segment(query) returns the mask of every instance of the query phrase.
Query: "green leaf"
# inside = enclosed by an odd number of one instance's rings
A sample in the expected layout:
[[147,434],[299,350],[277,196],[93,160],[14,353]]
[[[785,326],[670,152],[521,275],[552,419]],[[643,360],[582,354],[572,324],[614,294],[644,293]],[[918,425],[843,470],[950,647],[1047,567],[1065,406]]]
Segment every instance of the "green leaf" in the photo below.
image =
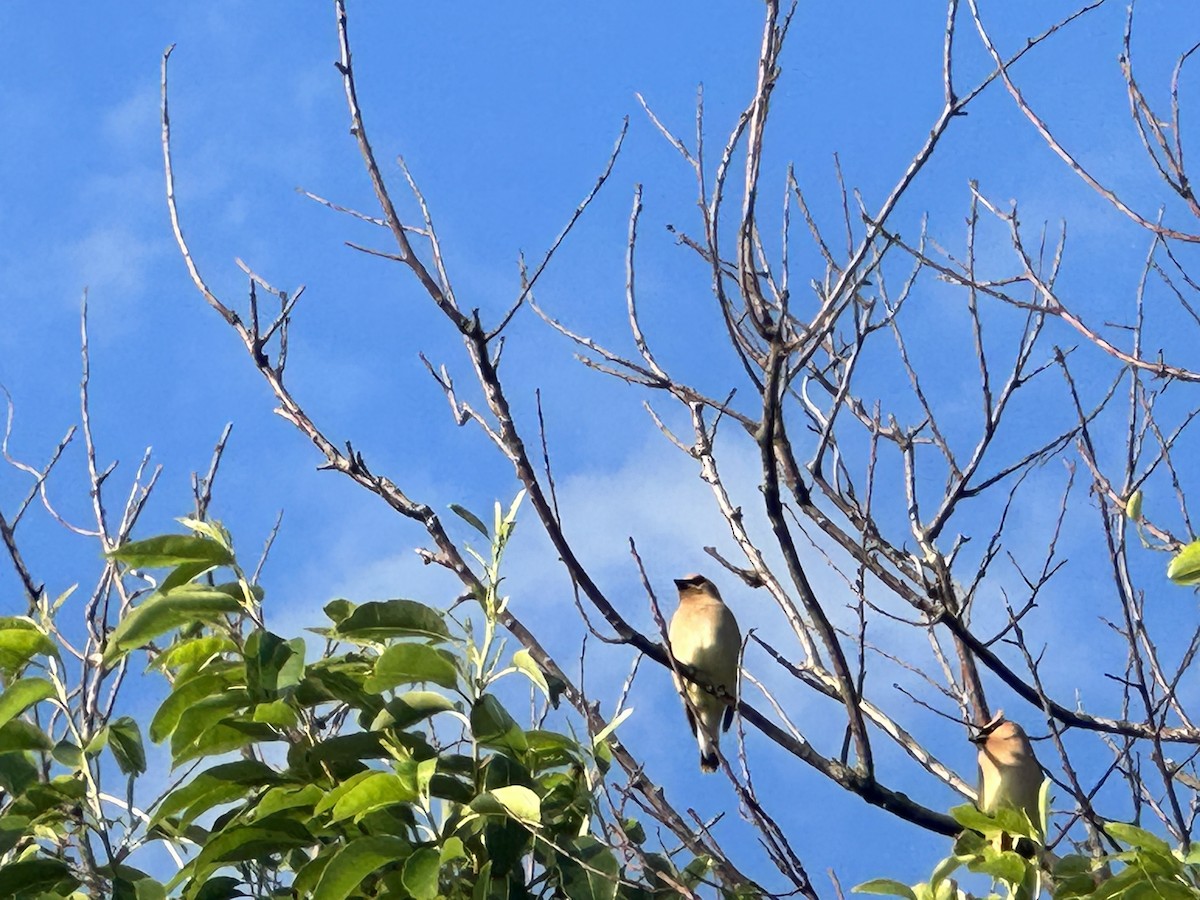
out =
[[[252,825],[232,825],[219,832],[214,832],[204,843],[200,852],[190,865],[193,873],[205,875],[222,864],[264,859],[272,854],[279,853],[291,848],[311,845],[315,838],[303,824],[286,818],[275,817]],[[196,896],[197,882],[204,883],[197,878],[185,896]]]
[[109,641],[105,651],[105,662],[110,665],[118,660],[125,652],[140,647],[168,631],[197,622],[218,622],[222,615],[240,611],[243,607],[239,601],[225,592],[206,585],[190,584],[165,593],[154,593],[126,615],[109,636]]
[[122,773],[139,775],[145,773],[147,768],[144,746],[139,725],[132,717],[122,716],[110,723],[108,727],[108,744]]
[[942,860],[935,868],[930,878],[929,885],[936,890],[942,882],[946,880],[955,871],[963,864],[963,860],[953,855]]
[[487,528],[481,520],[474,514],[461,505],[455,504],[450,504],[449,508],[458,516],[471,525],[485,537],[489,537],[489,533]]
[[247,684],[253,695],[261,699],[274,699],[277,694],[298,685],[303,678],[305,670],[305,647],[303,639],[298,638],[288,641],[269,632],[256,630],[247,639],[245,650]]
[[458,673],[453,656],[445,651],[422,644],[402,643],[389,646],[376,661],[373,675],[364,682],[364,689],[372,693],[379,693],[404,683],[432,682],[447,688],[455,688],[458,678]]
[[0,617],[0,669],[12,672],[22,668],[34,655],[57,656],[57,649],[55,644],[45,632],[31,619],[24,617]]
[[1130,496],[1126,502],[1125,509],[1127,518],[1134,522],[1141,521],[1143,497],[1143,493],[1140,489],[1134,491]]
[[386,728],[405,729],[440,712],[456,710],[457,706],[453,701],[438,693],[427,691],[409,691],[388,702],[370,725],[370,731],[376,731]]
[[245,815],[247,821],[254,821],[284,810],[302,808],[311,810],[324,795],[322,788],[314,784],[307,784],[302,786],[292,785],[284,785],[269,789],[253,807]]
[[404,599],[367,602],[356,607],[351,614],[337,623],[336,637],[357,641],[383,641],[399,637],[427,637],[442,640],[449,639],[450,633],[440,612],[416,601]]
[[852,892],[903,897],[907,900],[917,900],[915,892],[907,885],[894,880],[881,878],[867,881],[853,887]]
[[171,737],[171,747],[173,756],[177,758],[180,752],[220,724],[226,718],[243,710],[249,705],[249,698],[245,689],[228,689],[223,693],[207,697],[192,704],[182,711],[177,725]]
[[607,773],[612,764],[612,751],[607,741],[601,741],[593,744],[593,752],[596,764],[601,773]]
[[134,568],[162,568],[193,564],[203,564],[213,567],[234,563],[233,553],[216,541],[196,535],[163,535],[141,541],[126,543],[109,554],[111,558],[125,563]]
[[[492,877],[491,875],[492,863],[489,859],[479,870],[472,893],[472,900],[489,900],[490,893],[489,888],[492,883]],[[507,892],[507,879],[503,883]]]
[[25,750],[48,751],[54,746],[54,741],[40,729],[31,723],[24,720],[14,718],[0,727],[0,754]]
[[581,762],[582,758],[578,744],[571,738],[565,735],[550,731],[534,729],[524,732],[529,752],[531,767],[544,769],[555,768]]
[[24,816],[6,815],[0,817],[0,855],[8,853],[30,831],[30,819]]
[[194,900],[229,900],[247,896],[241,891],[242,883],[240,879],[229,876],[221,876],[208,879],[195,895]]
[[167,649],[154,659],[152,666],[159,669],[173,669],[189,666],[200,668],[221,653],[236,650],[236,646],[229,638],[222,635],[206,635],[201,637],[182,640]]
[[523,730],[508,713],[498,699],[489,694],[484,694],[473,706],[470,717],[472,731],[477,742],[485,746],[500,747],[522,753],[527,750],[528,744]]
[[1023,812],[1007,806],[1000,806],[992,816],[980,811],[972,803],[954,807],[949,811],[951,816],[964,827],[978,831],[987,836],[992,836],[1003,832],[1033,839],[1037,837],[1034,826]]
[[85,763],[82,749],[69,740],[60,740],[53,748],[51,752],[53,758],[65,767],[75,770],[81,769]]
[[624,818],[621,823],[621,827],[624,834],[635,844],[640,845],[644,843],[646,839],[646,833],[644,827],[636,819],[630,818]]
[[330,858],[323,871],[312,894],[312,900],[343,900],[350,895],[366,876],[408,855],[411,850],[410,846],[400,838],[388,836],[369,836],[353,839]]
[[481,815],[490,815],[503,814],[522,822],[533,825],[541,825],[541,801],[538,795],[528,787],[517,785],[510,785],[495,788],[483,793],[471,801],[470,808]]
[[363,815],[374,810],[400,803],[410,803],[416,801],[419,795],[412,783],[392,773],[384,772],[371,772],[339,797],[333,808],[333,820],[338,821]]
[[32,758],[29,754],[17,752],[0,753],[0,787],[15,797],[21,796],[38,782],[39,770],[32,762]]
[[336,625],[343,621],[351,615],[355,608],[355,604],[348,600],[343,598],[339,598],[331,601],[324,606],[323,610],[327,616]]
[[573,900],[615,900],[620,865],[611,850],[593,836],[586,835],[575,839],[568,844],[570,854],[558,856],[558,865],[562,879],[562,888],[565,895]]
[[430,780],[430,792],[432,796],[458,804],[467,805],[475,796],[473,786],[460,778],[439,772],[434,774]]
[[251,718],[253,722],[266,724],[280,728],[290,728],[296,726],[299,721],[297,711],[285,700],[279,699],[273,701],[257,704],[252,711]]
[[181,715],[195,704],[208,697],[224,693],[233,684],[233,675],[228,671],[223,672],[202,672],[189,678],[178,681],[171,693],[158,709],[151,721],[149,732],[151,740],[155,743],[159,743],[172,734],[177,726]]
[[1167,573],[1168,578],[1179,585],[1191,585],[1200,582],[1200,540],[1193,540],[1178,553],[1171,561],[1168,566]]
[[1122,842],[1139,849],[1153,851],[1159,854],[1171,855],[1171,846],[1161,838],[1145,830],[1130,824],[1115,822],[1109,822],[1104,825],[1105,832]]
[[634,708],[626,708],[617,715],[603,728],[595,736],[593,743],[598,744],[603,741],[632,714]]
[[59,896],[65,896],[77,888],[80,883],[69,866],[61,860],[43,857],[35,857],[0,867],[0,882],[9,896],[30,895],[39,892],[55,891]]
[[168,795],[155,813],[152,822],[157,823],[182,812],[179,827],[184,827],[202,813],[221,803],[253,794],[258,786],[277,785],[281,778],[272,768],[255,760],[240,760],[211,767]]
[[1002,880],[1012,885],[1019,885],[1025,878],[1028,868],[1036,864],[1026,860],[1012,850],[993,853],[985,853],[982,857],[969,861],[967,866],[970,871],[990,875],[994,878]]
[[450,862],[456,861],[462,859],[469,859],[462,839],[456,836],[452,836],[445,839],[441,846],[439,857],[440,862],[443,866]]
[[434,900],[438,896],[440,857],[438,850],[430,847],[422,847],[411,854],[405,862],[402,875],[402,883],[415,900]]
[[165,592],[194,581],[204,574],[213,570],[215,566],[207,562],[192,562],[177,566],[164,578],[158,586],[158,591]]
[[33,705],[55,695],[55,688],[48,680],[40,678],[24,678],[14,682],[0,694],[0,726],[4,725]]
[[189,742],[180,741],[178,729],[172,740],[172,763],[176,766],[188,761],[208,756],[217,756],[242,749],[251,744],[284,741],[284,736],[271,725],[231,717],[207,726]]
[[533,684],[537,686],[549,700],[550,689],[545,676],[527,649],[522,648],[514,653],[512,659],[512,665],[527,676]]

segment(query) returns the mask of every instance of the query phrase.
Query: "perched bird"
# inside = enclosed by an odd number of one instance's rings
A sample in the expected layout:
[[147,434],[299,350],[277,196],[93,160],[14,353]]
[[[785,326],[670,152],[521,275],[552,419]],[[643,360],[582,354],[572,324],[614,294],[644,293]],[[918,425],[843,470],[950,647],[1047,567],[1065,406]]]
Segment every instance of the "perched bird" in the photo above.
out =
[[699,744],[701,771],[714,772],[718,766],[717,748],[720,730],[729,730],[737,695],[738,670],[741,636],[736,620],[711,581],[695,573],[674,581],[681,601],[669,624],[668,636],[673,657],[680,663],[693,667],[698,680],[710,682],[713,688],[731,702],[708,692],[699,685],[675,675],[676,686],[684,696],[688,722]]
[[978,809],[992,815],[1000,806],[1009,806],[1026,813],[1035,828],[1040,827],[1039,798],[1044,775],[1028,737],[1021,726],[1004,718],[1002,712],[998,712],[971,740],[979,746],[978,759],[980,774]]

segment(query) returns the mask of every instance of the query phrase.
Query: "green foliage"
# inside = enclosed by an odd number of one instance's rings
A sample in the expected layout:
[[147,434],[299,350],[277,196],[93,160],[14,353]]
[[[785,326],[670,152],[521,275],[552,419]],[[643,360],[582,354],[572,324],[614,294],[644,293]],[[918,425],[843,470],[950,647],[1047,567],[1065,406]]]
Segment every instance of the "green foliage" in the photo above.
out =
[[[600,825],[596,797],[608,765],[606,734],[593,741],[520,725],[497,693],[498,681],[515,674],[544,700],[556,697],[551,681],[525,649],[506,658],[496,621],[507,600],[500,592],[500,561],[514,526],[519,497],[506,512],[496,507],[493,530],[461,507],[454,511],[490,540],[488,556],[475,554],[482,570],[478,620],[461,620],[410,598],[356,604],[340,598],[327,605],[328,626],[313,628],[324,646],[269,631],[262,615],[262,590],[248,582],[225,530],[213,523],[182,519],[191,534],[161,536],[124,545],[111,557],[131,570],[168,569],[112,629],[96,664],[111,674],[147,654],[151,669],[164,675],[170,691],[147,723],[124,716],[100,723],[80,722],[62,682],[52,615],[0,619],[0,885],[18,897],[64,897],[79,889],[114,897],[207,900],[234,896],[399,897],[478,900],[554,895],[608,900],[675,896],[674,883],[698,885],[709,867],[706,859],[679,868],[665,856],[639,850],[646,831],[633,819],[613,826],[617,850]],[[101,778],[124,778],[129,812],[137,780],[149,768],[144,736],[166,748],[177,777],[166,792],[116,834],[101,802]],[[165,884],[124,862],[128,848],[163,841],[179,856],[179,869]],[[46,722],[68,725],[49,733]]]
[[907,900],[972,900],[976,895],[964,890],[952,875],[963,869],[968,873],[985,876],[991,884],[986,900],[1033,900],[1044,892],[1057,900],[1109,900],[1113,898],[1165,898],[1169,900],[1197,900],[1200,896],[1200,851],[1193,849],[1186,855],[1155,834],[1125,823],[1105,823],[1104,831],[1108,840],[1120,846],[1109,854],[1053,856],[1042,848],[1040,836],[1047,831],[1049,781],[1042,788],[1039,823],[1032,823],[1022,811],[1001,807],[994,816],[983,813],[971,805],[956,807],[949,812],[966,830],[956,838],[952,854],[937,865],[928,881],[911,886],[888,879],[875,879],[854,887],[855,892],[903,897]]
[[1167,573],[1168,578],[1179,585],[1194,585],[1200,583],[1200,539],[1191,542],[1178,552],[1171,560],[1168,566]]

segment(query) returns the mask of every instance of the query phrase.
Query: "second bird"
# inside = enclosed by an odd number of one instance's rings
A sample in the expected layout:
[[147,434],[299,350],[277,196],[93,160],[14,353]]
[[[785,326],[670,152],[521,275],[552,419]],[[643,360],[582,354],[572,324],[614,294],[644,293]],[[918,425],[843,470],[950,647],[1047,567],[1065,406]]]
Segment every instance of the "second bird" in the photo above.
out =
[[[714,689],[736,703],[741,636],[736,620],[713,583],[703,576],[694,574],[675,580],[680,602],[669,624],[668,633],[672,653],[678,662],[694,667],[698,680],[711,682]],[[689,701],[685,703],[689,725],[699,744],[701,769],[705,772],[717,771],[718,763],[717,749],[720,731],[729,729],[734,713],[733,705],[707,691],[702,687],[675,675],[676,685]]]
[[1027,735],[1020,725],[1004,718],[1002,712],[998,712],[979,732],[972,740],[979,748],[978,758],[980,777],[978,808],[986,813],[993,814],[999,806],[1011,806],[1025,813],[1036,828],[1040,824],[1039,801],[1044,774]]

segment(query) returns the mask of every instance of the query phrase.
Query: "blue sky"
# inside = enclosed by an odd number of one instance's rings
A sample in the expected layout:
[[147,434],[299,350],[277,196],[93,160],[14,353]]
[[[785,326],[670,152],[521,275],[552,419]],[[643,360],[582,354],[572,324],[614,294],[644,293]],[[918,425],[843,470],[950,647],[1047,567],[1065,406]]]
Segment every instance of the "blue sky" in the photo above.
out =
[[[452,331],[399,268],[346,248],[346,239],[386,249],[386,234],[304,200],[297,187],[373,213],[372,196],[347,125],[331,5],[279,3],[139,4],[50,16],[29,3],[0,9],[0,378],[17,404],[12,453],[38,464],[77,417],[78,315],[82,291],[90,292],[93,400],[100,453],[127,479],[146,445],[166,470],[142,533],[165,528],[189,507],[189,473],[204,467],[224,423],[235,423],[213,509],[252,555],[282,508],[285,522],[266,575],[269,621],[287,635],[314,623],[327,599],[411,596],[444,604],[456,588],[412,555],[423,535],[348,482],[315,470],[315,451],[279,417],[238,342],[192,287],[171,236],[163,197],[158,115],[159,54],[170,43],[177,196],[193,252],[211,286],[231,304],[246,295],[236,256],[280,287],[308,286],[293,325],[289,376],[294,392],[329,436],[349,440],[413,495],[440,509],[455,501],[482,511],[517,491],[511,470],[477,430],[456,428],[417,351],[469,384],[469,371]],[[361,102],[380,163],[403,154],[431,205],[459,298],[493,322],[518,293],[517,252],[538,259],[601,170],[626,115],[630,134],[610,182],[539,285],[539,303],[573,328],[630,351],[623,301],[626,221],[635,183],[645,187],[638,279],[645,327],[666,361],[721,396],[739,376],[720,346],[707,269],[664,228],[698,231],[691,174],[641,113],[635,91],[678,133],[691,138],[697,85],[703,83],[711,155],[751,93],[761,25],[757,4],[623,1],[603,4],[352,4],[351,25]],[[701,546],[729,546],[728,534],[692,464],[661,438],[640,407],[641,395],[577,365],[571,347],[526,313],[514,322],[504,369],[524,427],[532,429],[533,391],[540,387],[569,530],[607,588],[639,626],[651,627],[626,547],[636,537],[662,597],[677,573],[712,567]],[[774,98],[764,171],[764,233],[776,220],[788,161],[830,233],[838,234],[833,154],[872,210],[880,203],[939,113],[943,9],[939,4],[802,3]],[[989,198],[1020,200],[1023,222],[1070,220],[1071,243],[1063,285],[1095,322],[1124,317],[1148,241],[1068,173],[994,84],[951,133],[892,224],[913,237],[925,210],[944,245],[960,249],[972,177]],[[1117,58],[1124,7],[1109,3],[1051,41],[1014,70],[1022,89],[1068,145],[1115,187],[1138,194],[1145,215],[1170,200],[1147,166],[1130,123]],[[833,866],[846,886],[879,874],[917,881],[939,859],[946,843],[900,825],[767,747],[759,747],[760,778],[814,876]],[[642,672],[623,731],[679,802],[707,815],[732,806],[726,784],[693,773],[693,750],[663,672]],[[577,652],[579,629],[561,575],[529,518],[512,553],[513,608],[547,624],[544,635],[561,660]],[[1187,5],[1141,2],[1134,59],[1160,108],[1174,57],[1200,37],[1200,16]],[[970,357],[945,351],[969,338],[960,294],[931,280],[918,300],[926,330],[912,348],[932,377],[952,386]],[[65,589],[96,558],[92,546],[39,524],[26,552],[53,592]],[[1072,8],[1068,3],[985,3],[996,39],[1010,52]],[[836,710],[790,687],[789,708],[826,748],[837,743]],[[51,495],[69,519],[86,519],[80,447],[71,449]],[[938,753],[971,779],[972,748],[912,706],[903,715],[947,740]],[[607,704],[629,655],[592,648],[588,675]],[[956,802],[888,755],[888,779],[938,809]],[[754,455],[732,444],[725,467],[748,508],[757,498]],[[1048,623],[1079,608],[1079,594],[1107,591],[1102,572],[1084,562]],[[1057,500],[1019,506],[1020,542],[1044,543]],[[964,17],[958,78],[970,86],[987,70],[986,55]],[[748,868],[769,879],[770,868],[732,812],[722,840],[755,860]],[[742,620],[772,628],[772,613],[729,582],[726,593]],[[982,263],[1007,269],[1006,236],[994,223],[981,232]],[[1068,697],[1089,657],[1077,645],[1052,675]],[[1067,536],[1073,549],[1094,552],[1096,522],[1083,515]],[[1065,479],[1060,465],[1034,475],[1038,497],[1056,497]],[[797,243],[795,285],[822,275],[813,252]],[[945,409],[969,423],[978,401],[949,389]],[[1192,365],[1195,342],[1166,328],[1159,340]],[[882,368],[863,383],[895,402],[895,371]],[[1104,360],[1082,354],[1093,395],[1107,376]],[[844,588],[813,554],[814,582],[830,594]],[[0,478],[5,509],[25,488],[12,471]],[[1013,318],[997,311],[993,335],[1011,335]],[[397,197],[404,181],[386,165]]]

